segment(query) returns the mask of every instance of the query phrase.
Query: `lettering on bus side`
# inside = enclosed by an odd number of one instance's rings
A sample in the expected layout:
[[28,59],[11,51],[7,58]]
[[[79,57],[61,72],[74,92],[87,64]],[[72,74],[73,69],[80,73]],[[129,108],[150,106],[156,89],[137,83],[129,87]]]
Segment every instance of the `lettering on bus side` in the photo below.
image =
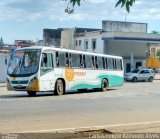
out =
[[72,81],[73,80],[75,76],[86,76],[86,72],[74,72],[76,71],[72,68],[66,68],[65,71],[65,77],[67,81]]

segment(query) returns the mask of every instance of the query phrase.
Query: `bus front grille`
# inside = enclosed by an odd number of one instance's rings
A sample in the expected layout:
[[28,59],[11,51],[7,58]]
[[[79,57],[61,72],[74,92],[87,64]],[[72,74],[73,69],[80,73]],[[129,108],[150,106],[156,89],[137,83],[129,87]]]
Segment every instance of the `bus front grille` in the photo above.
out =
[[28,80],[23,80],[25,81],[11,81],[12,84],[28,84]]

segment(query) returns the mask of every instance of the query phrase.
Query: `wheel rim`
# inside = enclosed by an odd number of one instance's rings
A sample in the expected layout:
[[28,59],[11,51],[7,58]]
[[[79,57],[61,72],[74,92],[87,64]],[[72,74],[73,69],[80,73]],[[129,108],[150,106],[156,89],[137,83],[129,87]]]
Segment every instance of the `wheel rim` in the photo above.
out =
[[61,82],[59,82],[58,87],[58,91],[61,92],[63,91],[63,86]]
[[102,83],[102,91],[106,91],[108,86],[107,80],[103,80]]
[[63,84],[61,80],[60,79],[57,83],[57,91],[59,95],[62,94],[63,94],[64,89]]

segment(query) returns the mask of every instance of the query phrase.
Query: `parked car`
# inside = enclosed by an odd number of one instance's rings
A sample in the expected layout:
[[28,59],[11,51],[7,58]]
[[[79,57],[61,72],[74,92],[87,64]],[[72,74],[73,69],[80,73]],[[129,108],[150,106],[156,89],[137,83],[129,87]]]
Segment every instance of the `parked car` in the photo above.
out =
[[160,69],[155,69],[154,72],[159,74],[160,73]]
[[131,72],[126,74],[125,77],[126,80],[129,81],[134,81],[132,82],[141,81],[147,81],[152,82],[154,78],[155,74],[153,70],[154,69],[136,69],[132,71]]

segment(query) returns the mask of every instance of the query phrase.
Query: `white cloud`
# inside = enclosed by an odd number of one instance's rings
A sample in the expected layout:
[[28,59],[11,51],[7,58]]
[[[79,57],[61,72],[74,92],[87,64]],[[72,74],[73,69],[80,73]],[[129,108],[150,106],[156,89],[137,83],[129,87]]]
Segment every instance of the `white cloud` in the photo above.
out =
[[[81,6],[76,6],[75,9],[75,14],[71,15],[65,15],[67,14],[63,11],[68,5],[68,3],[61,0],[60,1],[52,0],[22,0],[10,0],[1,0],[0,3],[0,20],[6,20],[27,21],[31,21],[41,19],[49,20],[54,21],[52,20],[65,21],[72,21],[101,20],[105,19],[114,20],[123,20],[126,12],[124,8],[120,8],[120,7],[115,8],[116,0],[90,0],[82,1]],[[150,1],[144,0],[140,0],[131,8],[131,12],[127,15],[128,19],[132,20],[147,19],[159,19],[160,17],[160,11],[159,9],[160,1],[154,0]]]
[[[83,0],[80,6],[75,6],[75,14],[68,15],[63,10],[68,6],[72,6],[62,0],[0,0],[0,18],[1,24],[0,28],[1,32],[0,36],[6,39],[10,39],[9,41],[16,39],[31,38],[35,38],[35,36],[42,37],[42,29],[45,28],[69,27],[73,27],[77,26],[86,27],[101,28],[101,20],[107,20],[124,21],[125,19],[126,12],[125,8],[121,8],[120,6],[116,8],[115,7],[117,0]],[[138,0],[133,6],[130,13],[127,16],[127,21],[136,22],[150,22],[149,27],[150,25],[151,30],[160,30],[159,19],[160,21],[160,11],[159,9],[160,1],[156,0]]]
[[99,3],[103,3],[107,1],[108,0],[87,0],[91,3],[95,3],[95,4]]

